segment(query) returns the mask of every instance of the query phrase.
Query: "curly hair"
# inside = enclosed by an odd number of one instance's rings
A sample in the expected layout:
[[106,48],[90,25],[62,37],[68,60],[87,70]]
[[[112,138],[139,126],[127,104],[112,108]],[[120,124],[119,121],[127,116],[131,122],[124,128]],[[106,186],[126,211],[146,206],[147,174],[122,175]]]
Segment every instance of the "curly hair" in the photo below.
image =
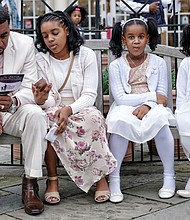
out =
[[64,26],[68,28],[69,35],[67,37],[67,43],[68,49],[69,51],[73,51],[74,56],[75,55],[79,52],[80,48],[80,47],[84,42],[83,38],[80,35],[77,29],[71,20],[69,16],[65,13],[61,11],[55,11],[53,12],[47,13],[37,18],[36,29],[36,37],[35,46],[39,52],[41,52],[45,53],[50,51],[46,45],[43,38],[41,31],[41,25],[45,22],[54,21],[58,21],[64,28]]

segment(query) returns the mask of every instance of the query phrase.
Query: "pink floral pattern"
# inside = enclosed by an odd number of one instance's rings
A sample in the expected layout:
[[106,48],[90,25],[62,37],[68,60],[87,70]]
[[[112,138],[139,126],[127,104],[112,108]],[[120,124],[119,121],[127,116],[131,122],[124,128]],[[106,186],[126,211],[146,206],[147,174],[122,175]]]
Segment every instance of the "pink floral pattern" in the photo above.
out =
[[[106,135],[105,121],[101,113],[94,107],[90,107],[82,110],[78,113],[69,117],[67,128],[64,133],[58,135],[56,139],[52,144],[64,167],[72,179],[79,188],[86,192],[87,192],[93,184],[99,180],[104,176],[109,174],[115,169],[116,165],[116,161],[109,149],[107,140]],[[54,108],[46,110],[50,121],[51,126],[54,122],[54,112],[58,109],[54,107]]]

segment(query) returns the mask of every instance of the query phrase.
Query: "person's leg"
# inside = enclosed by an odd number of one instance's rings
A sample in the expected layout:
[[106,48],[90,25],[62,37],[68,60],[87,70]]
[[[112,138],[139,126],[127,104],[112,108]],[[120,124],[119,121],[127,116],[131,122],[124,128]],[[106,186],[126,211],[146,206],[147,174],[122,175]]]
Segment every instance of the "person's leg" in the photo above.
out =
[[108,185],[107,181],[105,177],[103,177],[103,178],[99,180],[96,184],[95,200],[97,202],[101,203],[106,201],[110,198],[110,194]]
[[[190,139],[190,137],[188,136],[181,136],[181,144],[182,144],[184,148],[183,148],[185,153],[186,153],[188,159],[190,155],[189,149]],[[186,184],[185,189],[181,190],[177,190],[177,194],[181,196],[182,197],[186,198],[190,198],[190,176]]]
[[177,194],[182,197],[185,198],[190,198],[190,176],[187,182],[184,190],[177,190]]
[[116,134],[111,134],[109,139],[109,143],[110,149],[117,161],[117,166],[115,170],[109,175],[109,187],[111,195],[110,197],[110,201],[115,202],[121,202],[123,199],[123,194],[121,193],[120,184],[120,170],[122,162],[127,150],[128,146],[128,140]]
[[25,160],[24,169],[25,167],[25,174],[23,178],[22,189],[22,199],[24,203],[26,213],[32,215],[39,214],[44,211],[44,206],[38,195],[38,190],[39,190],[37,182],[37,178],[42,176],[42,166],[44,159],[45,151],[47,147],[47,142],[44,138],[47,132],[47,119],[46,114],[39,106],[35,105],[28,104],[20,107],[13,115],[7,113],[3,119],[3,129],[5,133],[11,134],[17,136],[21,136],[22,139],[23,153]]
[[49,142],[48,145],[45,155],[45,160],[47,171],[48,178],[46,184],[45,201],[49,203],[54,204],[60,202],[60,197],[58,191],[58,185],[57,168],[57,155],[55,151]]
[[155,140],[157,151],[163,164],[164,174],[163,185],[160,191],[159,192],[159,196],[162,198],[168,198],[172,197],[175,193],[175,181],[174,162],[174,140],[171,132],[169,128],[169,126],[164,126],[158,133],[155,137]]

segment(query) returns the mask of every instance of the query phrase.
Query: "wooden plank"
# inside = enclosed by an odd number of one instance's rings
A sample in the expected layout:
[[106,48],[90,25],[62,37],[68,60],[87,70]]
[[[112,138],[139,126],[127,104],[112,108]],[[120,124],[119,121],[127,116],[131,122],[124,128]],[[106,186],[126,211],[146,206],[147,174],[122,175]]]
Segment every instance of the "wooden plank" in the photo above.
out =
[[1,145],[12,144],[21,144],[21,138],[19,137],[14,136],[6,134],[3,133],[0,137],[0,143]]

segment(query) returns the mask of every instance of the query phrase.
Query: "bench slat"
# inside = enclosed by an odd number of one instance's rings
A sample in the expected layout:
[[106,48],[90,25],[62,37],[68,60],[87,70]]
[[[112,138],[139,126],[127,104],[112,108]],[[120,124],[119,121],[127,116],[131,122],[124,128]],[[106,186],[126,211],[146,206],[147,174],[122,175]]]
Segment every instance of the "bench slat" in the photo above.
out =
[[0,145],[13,144],[21,144],[21,138],[19,137],[14,136],[6,134],[2,133],[4,134],[1,134],[0,139]]

